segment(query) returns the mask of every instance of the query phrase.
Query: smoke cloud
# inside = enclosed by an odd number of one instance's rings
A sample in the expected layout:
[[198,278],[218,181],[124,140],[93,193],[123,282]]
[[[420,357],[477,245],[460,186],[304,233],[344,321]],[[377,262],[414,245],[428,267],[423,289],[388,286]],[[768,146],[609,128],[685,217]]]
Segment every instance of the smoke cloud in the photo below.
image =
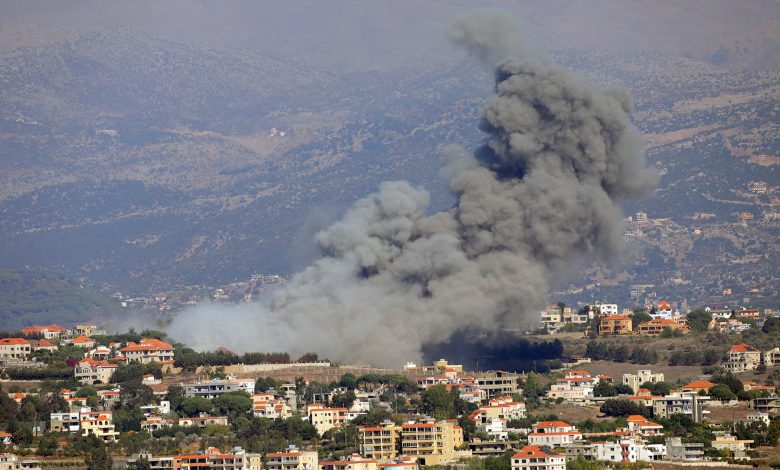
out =
[[289,351],[293,357],[311,350],[331,359],[394,366],[421,357],[422,345],[447,340],[457,331],[491,331],[536,322],[536,311],[546,303],[548,293],[574,259],[591,258],[607,259],[619,250],[622,242],[620,200],[642,196],[656,184],[657,176],[645,167],[640,134],[630,121],[631,103],[625,91],[597,88],[533,54],[522,42],[510,24],[497,15],[477,14],[452,25],[452,38],[495,68],[496,92],[483,109],[480,127],[488,136],[484,145],[472,153],[455,146],[446,149],[443,174],[458,202],[451,210],[426,216],[429,194],[403,181],[381,183],[378,192],[358,201],[342,219],[315,236],[324,256],[260,303],[233,307],[206,304],[181,313],[168,328],[171,336],[197,348],[229,347],[234,350]]

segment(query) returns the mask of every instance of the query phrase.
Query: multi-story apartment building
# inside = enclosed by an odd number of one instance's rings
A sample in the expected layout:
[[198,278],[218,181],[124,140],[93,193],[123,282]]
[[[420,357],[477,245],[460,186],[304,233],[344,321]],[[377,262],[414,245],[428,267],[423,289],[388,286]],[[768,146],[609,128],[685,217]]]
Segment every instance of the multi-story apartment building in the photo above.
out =
[[624,315],[612,315],[601,318],[599,325],[599,335],[630,335],[632,332],[632,322],[631,317]]
[[185,392],[185,397],[200,397],[210,399],[215,398],[227,393],[242,391],[252,395],[254,394],[254,386],[255,382],[251,380],[227,380],[215,379],[210,381],[184,384]]
[[469,417],[478,422],[485,422],[494,419],[503,419],[508,420],[525,418],[526,414],[526,408],[523,402],[514,401],[510,395],[489,400],[488,405],[483,405],[473,412]]
[[32,346],[30,342],[23,338],[2,338],[0,341],[0,367],[10,365],[27,363],[29,359],[32,350]]
[[309,421],[317,430],[320,435],[335,427],[340,427],[347,421],[349,410],[346,408],[328,408],[318,404],[316,404],[307,406],[307,412]]
[[[80,427],[80,414],[79,410],[74,412],[52,413],[50,415],[50,428],[52,432],[62,432],[75,433],[79,431]],[[82,411],[89,411],[88,408]]]
[[285,400],[277,399],[273,394],[262,393],[252,395],[253,405],[253,412],[255,416],[264,417],[271,419],[281,418],[282,419],[289,417],[291,415],[289,406]]
[[143,338],[138,343],[128,342],[127,346],[120,349],[121,353],[127,358],[128,362],[173,364],[174,360],[174,349],[170,344],[154,338]]
[[286,452],[270,453],[266,455],[267,461],[263,467],[267,470],[318,470],[318,456],[317,452],[300,451],[292,445]]
[[654,374],[649,370],[638,370],[636,374],[623,374],[622,381],[623,385],[630,387],[636,394],[643,384],[647,382],[655,383],[664,381],[664,373],[658,373]]
[[109,363],[105,361],[95,360],[87,357],[79,361],[74,370],[74,374],[77,380],[84,384],[108,384],[111,376],[118,367],[116,364]]
[[755,370],[761,362],[763,353],[759,350],[745,343],[742,343],[737,345],[733,345],[726,353],[726,360],[721,366],[725,370],[735,373],[738,373],[746,371]]
[[681,414],[689,416],[696,423],[703,423],[710,411],[705,408],[710,398],[706,396],[702,396],[695,392],[674,392],[664,397],[653,399],[653,417],[667,418],[673,414]]
[[456,448],[463,444],[463,432],[461,427],[450,421],[443,421],[437,422],[430,421],[422,423],[407,423],[402,425],[401,449],[403,454],[417,457],[419,465],[435,465],[457,459]]
[[557,453],[546,446],[536,446],[530,445],[524,447],[512,456],[511,461],[511,470],[566,470],[566,455]]
[[392,422],[387,421],[380,426],[365,427],[360,428],[361,438],[361,452],[365,457],[384,461],[393,459],[398,457],[401,446],[401,427]]
[[522,392],[517,383],[519,376],[518,374],[502,371],[481,372],[475,376],[475,380],[480,389],[484,391],[488,399],[504,396],[517,394]]
[[319,470],[378,470],[378,464],[377,460],[363,457],[358,454],[352,454],[347,460],[339,461],[332,460],[319,462]]
[[666,453],[666,459],[674,461],[691,462],[702,461],[704,458],[704,443],[682,443],[681,437],[669,437],[665,439]]

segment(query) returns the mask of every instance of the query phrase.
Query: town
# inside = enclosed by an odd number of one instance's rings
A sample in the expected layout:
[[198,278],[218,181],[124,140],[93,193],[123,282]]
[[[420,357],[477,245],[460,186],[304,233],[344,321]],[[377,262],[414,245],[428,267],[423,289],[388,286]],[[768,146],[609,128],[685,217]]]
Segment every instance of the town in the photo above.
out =
[[[684,312],[664,300],[648,309],[618,309],[617,304],[599,303],[575,309],[557,303],[540,312],[535,338],[589,338],[583,354],[570,355],[535,371],[470,370],[442,359],[425,366],[410,362],[394,370],[332,363],[311,353],[294,360],[285,353],[237,353],[224,349],[199,353],[155,330],[109,334],[92,323],[70,326],[32,325],[0,339],[0,365],[4,374],[0,408],[2,469],[31,469],[86,465],[92,468],[167,469],[194,468],[299,470],[367,470],[459,466],[475,469],[526,469],[603,468],[610,466],[676,465],[685,462],[747,464],[776,463],[780,458],[775,449],[780,432],[780,401],[775,384],[780,378],[780,349],[776,345],[780,336],[780,313],[770,309],[697,310]],[[688,346],[706,341],[717,344],[687,363],[677,350],[667,356],[650,347],[641,354],[616,341],[687,341]],[[621,364],[626,372],[616,376],[606,365]]]

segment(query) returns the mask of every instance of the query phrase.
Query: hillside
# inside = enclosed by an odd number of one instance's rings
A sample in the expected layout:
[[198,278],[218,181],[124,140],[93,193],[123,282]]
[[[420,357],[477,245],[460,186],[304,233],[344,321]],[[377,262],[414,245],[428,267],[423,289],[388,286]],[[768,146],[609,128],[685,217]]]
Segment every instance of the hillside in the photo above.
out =
[[68,326],[80,321],[93,321],[110,317],[119,313],[120,309],[117,303],[105,296],[82,286],[79,282],[66,275],[38,270],[18,270],[0,269],[0,331],[19,331],[22,327],[37,324],[49,324],[53,323]]

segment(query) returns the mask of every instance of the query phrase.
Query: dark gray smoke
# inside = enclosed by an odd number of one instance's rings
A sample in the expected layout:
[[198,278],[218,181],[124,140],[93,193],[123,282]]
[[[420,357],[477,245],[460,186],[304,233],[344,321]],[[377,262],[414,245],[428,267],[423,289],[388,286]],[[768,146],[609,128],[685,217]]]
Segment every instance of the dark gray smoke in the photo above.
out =
[[645,168],[640,135],[629,119],[630,101],[623,91],[598,89],[530,53],[506,22],[494,15],[478,15],[461,20],[452,27],[453,39],[495,65],[496,93],[483,109],[481,127],[489,136],[484,147],[472,154],[458,147],[448,147],[443,172],[458,200],[455,208],[426,217],[429,193],[406,182],[383,182],[378,192],[358,201],[341,220],[316,236],[325,255],[262,303],[230,309],[210,304],[181,314],[169,329],[174,337],[201,348],[226,346],[234,350],[285,350],[294,356],[310,350],[333,359],[397,366],[405,360],[419,359],[422,345],[447,339],[454,331],[491,330],[536,322],[536,313],[569,261],[586,257],[606,257],[619,251],[621,239],[619,200],[640,196],[656,184],[656,176]]

